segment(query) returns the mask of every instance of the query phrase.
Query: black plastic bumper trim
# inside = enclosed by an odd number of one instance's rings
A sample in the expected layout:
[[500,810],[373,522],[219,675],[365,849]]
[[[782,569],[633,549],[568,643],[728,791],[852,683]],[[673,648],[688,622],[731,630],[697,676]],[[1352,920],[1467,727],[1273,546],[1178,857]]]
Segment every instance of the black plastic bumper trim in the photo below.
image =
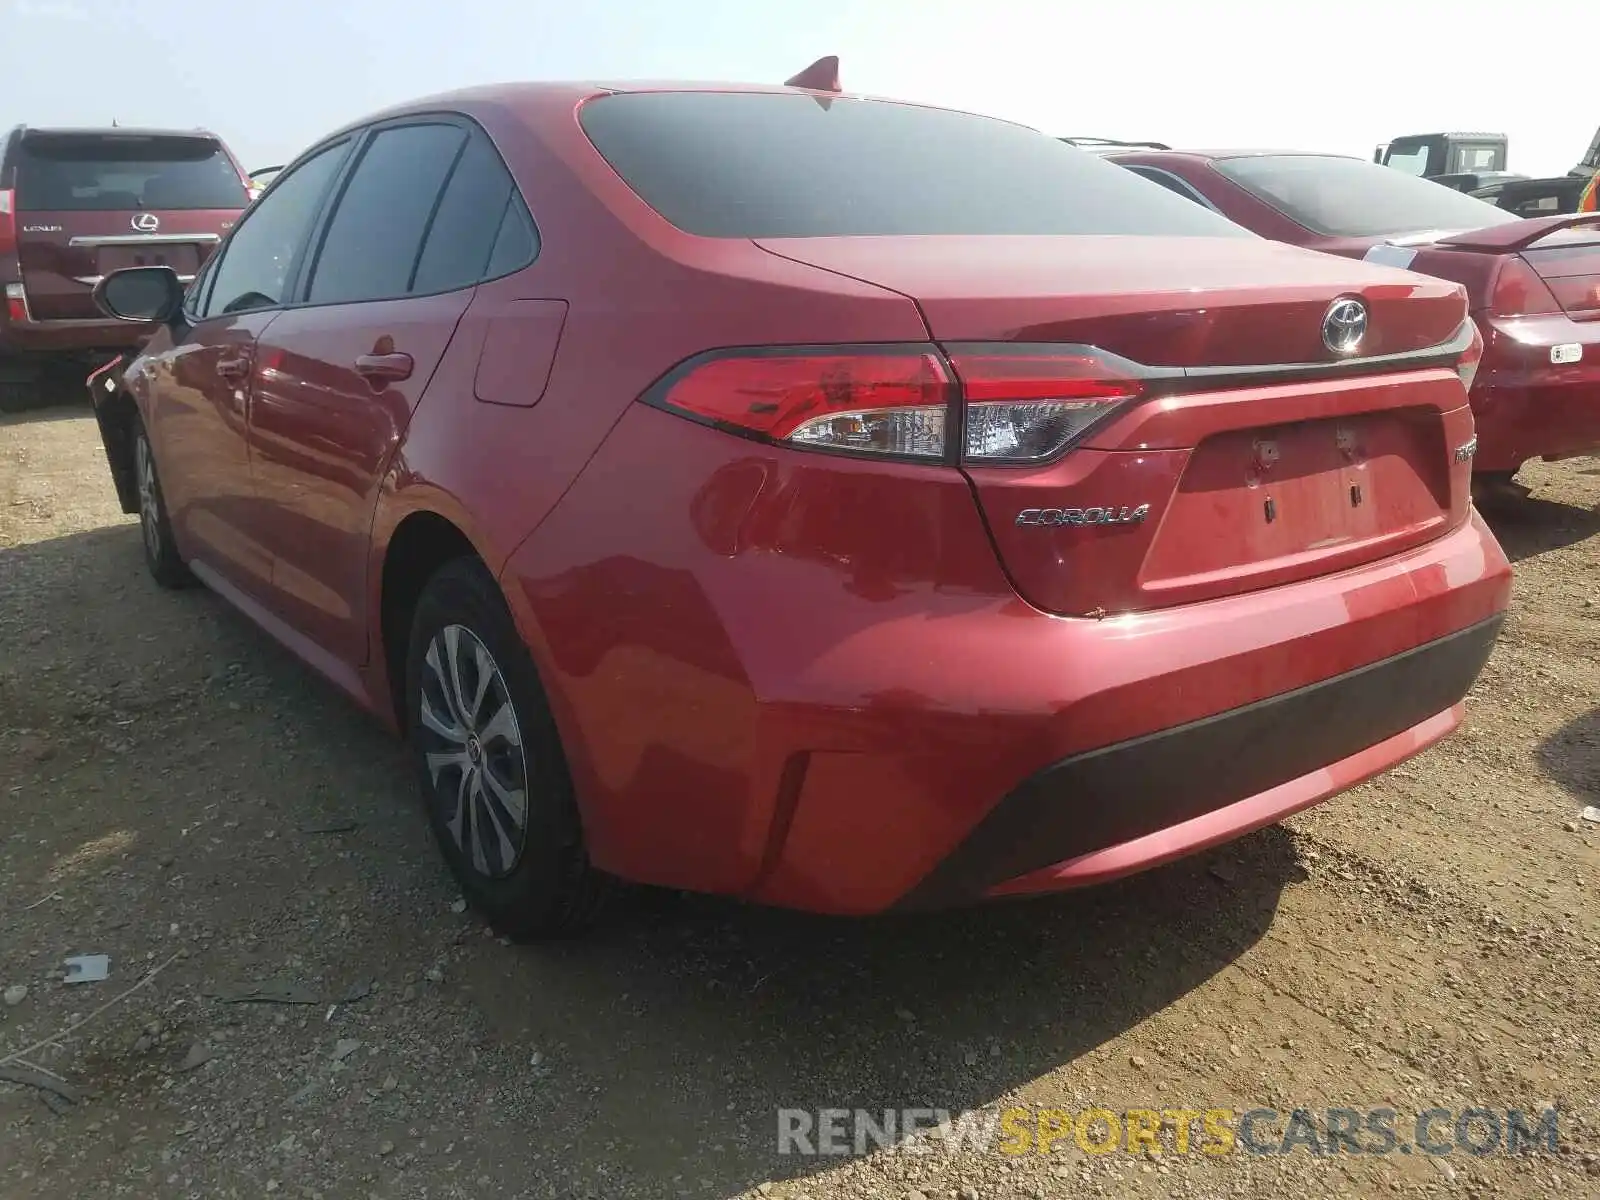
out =
[[1499,615],[1408,651],[1346,673],[1205,718],[1066,758],[1031,776],[1001,800],[950,855],[895,906],[904,909],[926,909],[970,902],[1004,881],[1166,828],[1260,793],[1366,749],[1453,706],[1465,696],[1491,652],[1504,616]]

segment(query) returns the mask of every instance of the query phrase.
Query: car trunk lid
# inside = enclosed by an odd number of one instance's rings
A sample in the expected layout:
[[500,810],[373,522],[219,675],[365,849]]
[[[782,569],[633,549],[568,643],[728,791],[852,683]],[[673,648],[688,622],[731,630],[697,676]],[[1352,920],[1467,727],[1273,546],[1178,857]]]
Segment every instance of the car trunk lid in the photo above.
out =
[[[1457,362],[1476,343],[1460,285],[1268,243],[1190,239],[980,238],[763,240],[774,253],[900,291],[916,301],[965,389],[968,453],[963,463],[1002,559],[1021,595],[1042,610],[1101,617],[1206,599],[1340,570],[1427,542],[1467,517],[1472,422]],[[987,425],[983,407],[1012,399],[1091,395],[1097,387],[1104,407],[1063,453],[1039,462],[992,462],[972,432]],[[1367,327],[1354,356],[1339,356],[1324,341],[1325,325],[1341,300],[1365,305]]]

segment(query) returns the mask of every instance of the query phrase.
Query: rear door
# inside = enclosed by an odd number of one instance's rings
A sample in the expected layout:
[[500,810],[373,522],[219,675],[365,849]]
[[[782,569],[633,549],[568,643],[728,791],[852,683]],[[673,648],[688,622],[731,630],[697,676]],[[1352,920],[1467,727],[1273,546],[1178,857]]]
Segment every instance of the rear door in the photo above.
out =
[[32,318],[39,321],[100,319],[90,293],[100,277],[124,266],[165,265],[191,281],[247,204],[245,184],[228,152],[215,137],[205,135],[35,130],[23,133],[16,153],[15,196],[21,276]]
[[367,548],[379,484],[411,416],[473,295],[475,284],[491,273],[496,241],[509,212],[525,217],[509,176],[487,136],[468,123],[432,118],[381,127],[368,139],[325,228],[299,304],[276,320],[261,337],[251,423],[255,486],[273,559],[273,600],[282,618],[339,662],[354,666],[365,661]]

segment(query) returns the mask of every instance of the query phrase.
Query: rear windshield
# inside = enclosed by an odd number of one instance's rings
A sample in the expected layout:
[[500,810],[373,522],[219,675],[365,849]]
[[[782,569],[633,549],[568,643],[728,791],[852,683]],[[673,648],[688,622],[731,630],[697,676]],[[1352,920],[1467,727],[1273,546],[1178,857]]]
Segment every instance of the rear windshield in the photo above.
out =
[[611,95],[592,100],[581,109],[581,125],[600,153],[639,196],[670,223],[695,235],[729,238],[906,235],[1078,235],[1253,236],[1220,216],[1092,155],[1020,125],[963,113],[887,102],[773,93],[664,92]]
[[23,211],[88,211],[242,209],[249,200],[235,166],[215,140],[188,137],[34,136],[23,140],[16,168],[17,207]]
[[1439,183],[1392,168],[1347,158],[1311,155],[1265,155],[1214,160],[1218,171],[1312,232],[1328,236],[1364,237],[1423,231],[1477,229],[1519,219],[1516,215]]

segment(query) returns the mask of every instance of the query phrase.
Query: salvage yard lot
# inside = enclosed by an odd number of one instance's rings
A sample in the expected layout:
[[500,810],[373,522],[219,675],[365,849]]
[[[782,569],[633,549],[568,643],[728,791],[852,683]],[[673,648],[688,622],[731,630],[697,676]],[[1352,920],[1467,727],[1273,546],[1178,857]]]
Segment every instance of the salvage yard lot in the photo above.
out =
[[[1532,466],[1533,497],[1492,519],[1519,570],[1512,614],[1456,737],[1392,773],[1291,822],[1209,855],[1095,892],[939,917],[840,923],[713,902],[642,896],[587,941],[550,947],[508,947],[455,907],[398,744],[208,592],[162,593],[145,575],[136,520],[119,514],[92,419],[70,406],[0,419],[0,987],[0,1058],[51,1038],[160,966],[150,983],[26,1060],[66,1080],[78,1099],[0,1082],[0,1194],[7,1196],[715,1197],[766,1196],[1255,1196],[1417,1193],[1541,1196],[1600,1192],[1600,913],[1594,902],[1600,828],[1579,817],[1600,791],[1600,462]],[[1082,1108],[1525,1108],[1560,1104],[1563,1154],[1520,1157],[1085,1156],[1068,1141],[1050,1155],[876,1155],[857,1161],[776,1155],[777,1108],[967,1108],[1013,1104]],[[108,980],[62,986],[63,957],[109,954]],[[256,984],[314,1003],[226,1003]]]

